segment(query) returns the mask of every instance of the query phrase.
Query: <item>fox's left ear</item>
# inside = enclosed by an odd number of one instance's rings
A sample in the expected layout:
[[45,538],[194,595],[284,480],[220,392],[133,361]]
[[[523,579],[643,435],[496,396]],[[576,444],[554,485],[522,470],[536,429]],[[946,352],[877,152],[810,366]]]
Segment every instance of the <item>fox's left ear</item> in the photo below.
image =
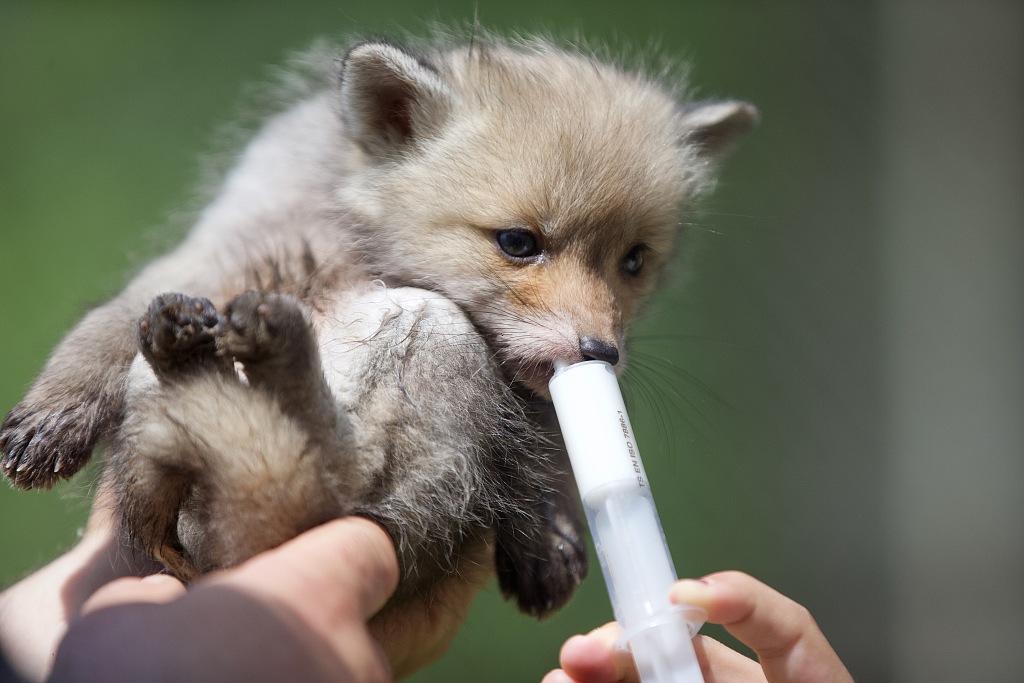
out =
[[684,145],[694,148],[699,156],[714,162],[720,161],[733,149],[737,142],[757,124],[760,117],[756,108],[752,105],[739,101],[722,101],[718,102],[697,102],[681,105],[679,111]]
[[453,93],[437,69],[424,59],[398,45],[383,41],[369,41],[353,46],[344,59],[340,90],[342,115],[350,135],[370,154],[379,158],[387,158],[403,152],[438,131],[447,120],[454,98]]

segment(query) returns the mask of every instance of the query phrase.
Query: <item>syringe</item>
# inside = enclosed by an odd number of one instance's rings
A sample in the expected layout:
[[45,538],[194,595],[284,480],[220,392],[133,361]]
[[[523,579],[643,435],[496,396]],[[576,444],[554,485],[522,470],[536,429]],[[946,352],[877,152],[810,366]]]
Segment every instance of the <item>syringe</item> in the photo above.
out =
[[602,569],[613,609],[632,654],[643,683],[704,683],[691,641],[707,616],[700,608],[671,605],[668,591],[677,578],[614,370],[602,360],[557,366],[549,388]]

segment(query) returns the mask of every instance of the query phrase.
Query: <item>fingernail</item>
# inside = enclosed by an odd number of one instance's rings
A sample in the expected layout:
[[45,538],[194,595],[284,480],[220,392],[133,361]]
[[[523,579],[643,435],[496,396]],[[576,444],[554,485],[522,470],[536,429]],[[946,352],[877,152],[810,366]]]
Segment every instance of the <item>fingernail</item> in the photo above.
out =
[[611,622],[592,630],[584,635],[574,637],[592,643],[598,643],[602,649],[609,650],[616,650],[620,649],[625,645],[622,636],[622,630],[616,622]]
[[165,586],[177,589],[179,588],[184,589],[184,584],[176,578],[168,574],[159,573],[145,576],[140,579],[140,583],[152,586],[164,587]]
[[151,584],[163,584],[172,577],[162,574],[153,574],[145,576],[140,579],[140,583]]
[[714,590],[710,583],[703,579],[682,579],[674,584],[670,590],[670,601],[676,604],[692,605],[697,606],[706,606],[711,600],[714,594]]
[[619,630],[616,628],[612,628],[606,625],[595,629],[581,637],[589,639],[595,639],[609,649],[613,649],[618,645],[619,639]]

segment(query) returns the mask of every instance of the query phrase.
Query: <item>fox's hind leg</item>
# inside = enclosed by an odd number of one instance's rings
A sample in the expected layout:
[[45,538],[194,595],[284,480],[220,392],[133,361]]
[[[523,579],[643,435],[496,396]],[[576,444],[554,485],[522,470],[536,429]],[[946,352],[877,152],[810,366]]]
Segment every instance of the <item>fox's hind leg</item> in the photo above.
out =
[[[197,574],[196,568],[182,548],[178,534],[179,512],[195,481],[202,474],[193,452],[196,446],[189,434],[193,426],[169,413],[164,389],[169,386],[183,387],[193,378],[212,373],[233,382],[231,364],[217,354],[216,343],[221,318],[209,300],[169,292],[156,297],[137,324],[137,338],[140,351],[155,375],[159,385],[129,390],[129,407],[124,424],[115,440],[109,460],[119,504],[122,528],[131,539],[180,578],[187,581]],[[145,454],[138,451],[140,440],[147,445]],[[139,376],[142,372],[136,369],[129,377]]]
[[230,362],[218,355],[216,340],[222,318],[208,299],[191,297],[178,293],[167,293],[156,297],[138,324],[138,340],[141,353],[162,382],[176,382],[199,371],[208,370],[224,371],[231,369]]
[[[165,454],[154,453],[152,457],[137,457],[122,439],[117,439],[108,462],[114,469],[113,479],[117,498],[120,529],[126,539],[145,553],[165,566],[173,575],[186,582],[192,580],[199,573],[183,549],[177,533],[179,511],[197,473],[179,458],[180,451],[173,442],[163,441],[167,446]],[[168,432],[165,436],[175,439],[175,434]]]
[[[340,417],[323,375],[316,338],[302,306],[292,297],[268,293],[247,292],[233,299],[219,315],[208,301],[170,293],[157,298],[137,326],[141,355],[132,371],[125,420],[110,459],[124,530],[135,543],[183,580],[219,567],[232,566],[319,523],[346,513],[364,483],[351,467],[343,445],[348,421]],[[245,383],[234,368],[242,365]]]
[[222,332],[218,338],[218,351],[221,356],[241,363],[248,381],[253,388],[267,393],[277,401],[284,413],[309,430],[311,438],[326,441],[326,446],[338,440],[340,424],[335,399],[324,376],[317,340],[305,311],[295,298],[282,294],[248,291],[234,298],[225,308]]

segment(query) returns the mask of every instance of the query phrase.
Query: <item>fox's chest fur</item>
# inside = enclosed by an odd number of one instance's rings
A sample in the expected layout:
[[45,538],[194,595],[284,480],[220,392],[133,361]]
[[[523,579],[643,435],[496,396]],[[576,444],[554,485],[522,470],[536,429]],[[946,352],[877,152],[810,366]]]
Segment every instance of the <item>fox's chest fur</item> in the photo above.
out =
[[467,44],[437,43],[411,49],[379,40],[354,44],[340,60],[313,54],[306,58],[307,95],[264,122],[180,247],[147,266],[117,298],[91,312],[62,342],[27,397],[10,412],[0,432],[4,472],[20,487],[46,486],[77,471],[100,438],[112,442],[108,483],[116,489],[125,533],[182,577],[235,563],[324,519],[353,512],[377,519],[393,534],[402,563],[404,595],[417,594],[453,571],[467,544],[492,544],[501,585],[527,611],[541,615],[562,605],[585,570],[585,555],[570,480],[547,426],[546,387],[555,363],[597,358],[623,365],[628,325],[672,255],[681,210],[710,186],[713,165],[757,117],[751,106],[736,102],[688,103],[675,90],[644,75],[539,41],[477,40]]

